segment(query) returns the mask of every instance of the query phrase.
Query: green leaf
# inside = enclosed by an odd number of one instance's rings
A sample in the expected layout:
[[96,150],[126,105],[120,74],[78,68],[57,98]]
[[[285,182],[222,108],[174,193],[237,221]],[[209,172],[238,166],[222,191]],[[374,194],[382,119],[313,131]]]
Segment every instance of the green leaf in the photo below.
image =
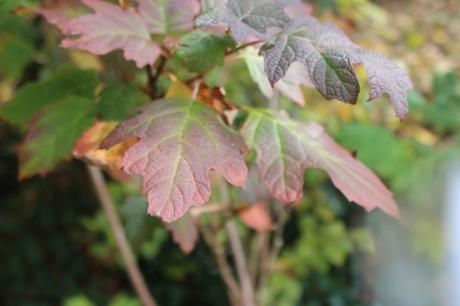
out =
[[22,71],[27,64],[32,60],[34,53],[34,48],[32,44],[28,41],[18,36],[13,36],[6,38],[0,47],[0,75],[6,77],[17,77]]
[[32,118],[35,113],[39,111],[45,106],[56,102],[70,96],[79,96],[83,98],[93,98],[95,89],[99,82],[96,71],[92,70],[82,70],[71,67],[66,67],[56,72],[52,77],[47,80],[29,84],[21,88],[14,99],[8,102],[0,108],[0,117],[13,124],[24,125]]
[[230,48],[231,49],[235,48],[236,44],[234,40],[229,35],[219,36],[210,34],[201,30],[195,30],[181,38],[179,46],[177,50],[177,54],[184,62],[189,70],[193,72],[202,73],[206,72],[216,65],[224,65],[225,51]]
[[69,298],[64,301],[64,306],[95,306],[95,305],[89,298],[84,295],[78,295]]
[[9,13],[3,16],[0,12],[0,34],[6,34],[10,36],[19,36],[24,39],[31,41],[38,39],[38,33],[37,28],[20,17],[13,15]]
[[53,168],[59,162],[69,156],[76,141],[83,133],[84,131],[92,125],[96,118],[96,104],[91,100],[73,96],[69,96],[43,110],[31,123],[28,134],[26,138],[19,148],[20,169],[19,178],[26,178],[36,174],[44,174]]
[[415,111],[419,111],[424,118],[424,121],[432,125],[436,131],[442,133],[450,131],[454,131],[460,127],[460,94],[457,89],[459,82],[458,75],[454,72],[443,74],[438,74],[434,76],[432,85],[433,97],[431,103],[428,103],[420,93],[416,92],[409,95],[409,100]]
[[120,121],[126,118],[126,116],[132,113],[136,108],[149,102],[150,98],[139,90],[126,84],[121,83],[119,84],[111,84],[104,88],[100,94],[100,100],[98,106],[100,115],[103,120],[113,120]]
[[111,303],[107,306],[142,306],[142,304],[137,298],[131,297],[125,294],[118,294],[109,302]]
[[2,0],[0,3],[0,14],[4,13],[6,14],[10,13],[15,9],[20,6],[36,6],[39,2],[35,0]]
[[411,164],[412,158],[410,148],[402,142],[393,134],[388,130],[382,127],[365,124],[350,124],[341,128],[339,133],[336,136],[338,141],[347,148],[357,152],[357,158],[374,170],[381,176],[391,181],[401,174],[407,171]]
[[457,90],[459,82],[460,82],[459,77],[456,72],[452,71],[447,73],[441,74],[435,74],[433,78],[432,84],[432,88],[435,99],[434,103],[441,104],[448,104],[453,103],[455,99],[459,99],[460,95]]

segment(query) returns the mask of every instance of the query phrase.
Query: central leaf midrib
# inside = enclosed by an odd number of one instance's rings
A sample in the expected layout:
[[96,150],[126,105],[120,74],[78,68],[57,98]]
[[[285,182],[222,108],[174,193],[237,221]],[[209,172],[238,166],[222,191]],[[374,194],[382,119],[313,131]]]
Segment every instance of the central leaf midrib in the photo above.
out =
[[[171,197],[172,188],[175,184],[176,179],[177,175],[178,166],[181,159],[183,159],[182,154],[183,156],[183,149],[184,145],[183,142],[183,137],[184,131],[186,127],[188,124],[189,119],[193,105],[194,100],[190,100],[186,108],[186,112],[184,115],[184,119],[183,124],[179,127],[180,132],[178,133],[179,137],[179,147],[180,145],[178,156],[176,160],[172,178],[170,184],[168,188],[168,199],[171,203],[172,202]],[[162,207],[163,208],[159,211],[159,215],[166,207],[166,205]]]

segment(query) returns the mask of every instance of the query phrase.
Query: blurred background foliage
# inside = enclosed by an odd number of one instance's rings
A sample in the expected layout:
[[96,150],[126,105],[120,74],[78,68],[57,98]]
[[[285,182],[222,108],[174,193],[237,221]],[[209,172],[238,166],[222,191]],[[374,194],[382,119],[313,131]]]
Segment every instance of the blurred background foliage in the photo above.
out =
[[[410,95],[411,109],[407,119],[400,123],[387,102],[366,103],[366,85],[363,81],[361,99],[355,107],[334,101],[325,101],[313,90],[305,90],[306,108],[300,109],[290,101],[282,101],[282,106],[293,116],[302,120],[314,120],[326,126],[336,139],[376,172],[395,193],[406,221],[402,225],[375,211],[369,215],[344,199],[321,172],[311,170],[306,172],[305,199],[291,213],[284,234],[285,244],[275,265],[275,271],[267,281],[268,286],[264,296],[267,305],[285,306],[354,305],[442,305],[440,294],[436,289],[445,256],[443,240],[443,211],[446,174],[460,151],[460,100],[459,85],[460,63],[460,3],[455,0],[402,0],[384,1],[356,0],[320,0],[311,2],[315,16],[338,25],[359,44],[382,53],[396,60],[408,70],[417,90]],[[113,306],[140,306],[123,270],[114,240],[90,186],[82,163],[74,161],[61,164],[57,170],[43,178],[35,178],[18,182],[16,148],[23,132],[0,122],[0,259],[0,305],[30,306],[53,305],[78,306],[106,305]],[[184,255],[173,242],[168,232],[159,221],[145,214],[145,200],[138,197],[136,186],[112,182],[109,187],[150,288],[161,305],[226,305],[227,297],[212,257],[202,241],[190,255]],[[117,53],[100,59],[82,52],[58,49],[58,33],[37,16],[9,14],[19,4],[29,4],[35,1],[6,0],[0,4],[0,104],[12,98],[16,90],[29,82],[45,78],[63,64],[103,71],[107,79],[128,79],[135,84],[145,84],[145,76],[137,75],[130,64],[122,63]],[[223,68],[215,68],[207,76],[208,85],[224,84],[228,99],[240,103],[266,104],[242,59],[237,59]],[[172,61],[169,68],[180,78],[188,78],[180,64]],[[161,83],[164,91],[171,82],[165,78]],[[251,231],[241,226],[243,235],[251,235]],[[364,70],[359,69],[361,80],[366,79]]]

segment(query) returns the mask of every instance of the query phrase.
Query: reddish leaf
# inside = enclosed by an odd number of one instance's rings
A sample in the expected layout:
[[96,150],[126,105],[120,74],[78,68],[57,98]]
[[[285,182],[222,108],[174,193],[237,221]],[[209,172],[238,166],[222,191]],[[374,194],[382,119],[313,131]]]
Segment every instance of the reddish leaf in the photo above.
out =
[[61,1],[56,1],[42,8],[36,9],[36,13],[41,15],[50,23],[56,26],[62,33],[66,34],[70,34],[71,31],[70,24],[73,19],[82,15],[89,9],[78,0],[59,0]]
[[240,210],[240,216],[243,222],[249,227],[257,231],[262,232],[266,232],[271,230],[273,226],[271,217],[267,207],[266,203],[260,202],[262,203],[256,203],[245,207]]
[[122,162],[124,171],[129,174],[142,175],[144,179],[144,190],[148,193],[149,213],[161,217],[165,222],[170,222],[180,217],[192,206],[200,206],[209,200],[210,192],[209,170],[218,170],[232,185],[241,186],[246,182],[247,168],[241,153],[247,150],[243,140],[238,134],[227,128],[214,111],[199,102],[187,99],[174,98],[156,101],[142,110],[140,114],[120,124],[103,142],[101,147],[107,149],[129,137],[136,136],[140,141],[130,148],[125,155]]
[[250,148],[256,149],[257,155],[257,164],[262,180],[275,198],[283,202],[294,202],[303,196],[303,180],[305,168],[317,168],[326,171],[334,184],[345,196],[348,200],[357,203],[369,211],[377,207],[395,217],[399,217],[399,211],[391,193],[375,175],[369,169],[336,143],[324,130],[321,126],[313,123],[307,124],[298,123],[287,118],[283,118],[262,110],[252,110],[242,132]]
[[66,48],[76,48],[88,51],[95,54],[102,55],[117,49],[122,49],[126,59],[135,61],[138,67],[142,67],[154,63],[162,51],[159,46],[151,40],[149,31],[143,20],[136,12],[105,2],[98,0],[81,0],[82,3],[94,10],[94,13],[81,16],[77,18],[69,20],[64,17],[59,17],[59,14],[63,12],[62,6],[56,6],[50,9],[43,9],[39,11],[50,23],[55,23],[64,34],[70,36],[62,40],[62,46]]
[[148,29],[151,33],[164,34],[170,34],[180,31],[192,30],[194,18],[200,13],[200,4],[198,0],[171,0],[167,1],[161,0],[137,0],[139,7],[139,14],[143,19]]
[[192,218],[190,214],[186,213],[185,215],[173,222],[166,225],[168,229],[172,232],[173,239],[179,246],[183,252],[187,254],[191,252],[194,248],[198,239],[198,231],[197,227]]

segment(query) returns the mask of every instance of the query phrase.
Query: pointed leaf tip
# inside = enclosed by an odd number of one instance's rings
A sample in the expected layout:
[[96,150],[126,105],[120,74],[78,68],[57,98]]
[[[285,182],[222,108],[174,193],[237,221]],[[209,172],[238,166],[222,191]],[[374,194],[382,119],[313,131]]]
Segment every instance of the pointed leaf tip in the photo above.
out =
[[412,84],[408,76],[398,65],[379,54],[359,47],[346,37],[344,33],[337,28],[329,24],[322,24],[309,15],[292,19],[281,32],[274,37],[272,42],[266,44],[261,50],[265,60],[265,69],[271,83],[275,83],[284,77],[291,64],[295,62],[302,62],[307,69],[313,83],[324,98],[328,99],[336,99],[352,104],[356,103],[360,90],[359,83],[353,69],[354,65],[363,64],[367,71],[370,90],[369,97],[372,101],[384,93],[388,94],[398,117],[402,119],[408,111],[407,92],[412,89]]
[[298,201],[302,196],[304,172],[306,168],[317,168],[326,171],[334,184],[344,195],[348,200],[356,203],[369,211],[378,207],[388,214],[397,218],[399,217],[399,211],[391,193],[374,173],[334,141],[319,124],[312,123],[305,125],[277,115],[255,110],[251,112],[247,122],[243,128],[242,133],[250,148],[256,149],[257,157],[257,165],[261,179],[275,198],[286,203]]

